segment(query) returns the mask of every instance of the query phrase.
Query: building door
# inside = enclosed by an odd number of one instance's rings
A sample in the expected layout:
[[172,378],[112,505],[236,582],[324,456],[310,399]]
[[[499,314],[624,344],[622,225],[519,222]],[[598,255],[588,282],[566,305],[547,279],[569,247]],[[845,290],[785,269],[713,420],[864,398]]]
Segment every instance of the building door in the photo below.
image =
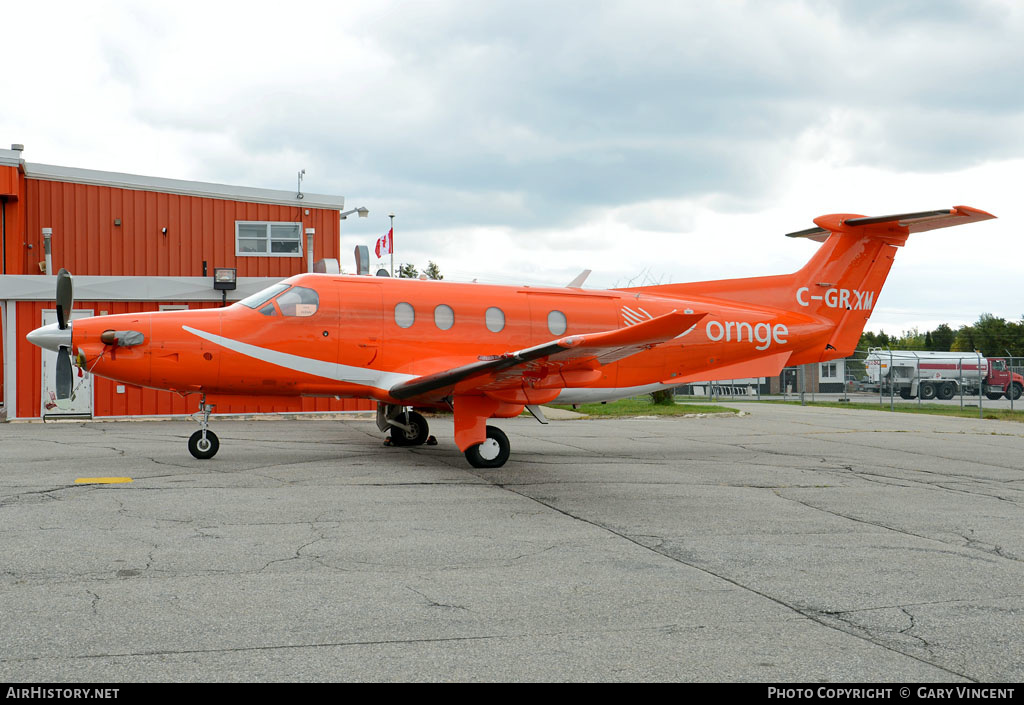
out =
[[[93,406],[93,391],[91,375],[79,376],[79,369],[73,366],[73,399],[65,410],[56,406],[56,376],[57,352],[42,349],[42,379],[41,416],[92,416]],[[44,310],[42,316],[42,324],[46,325],[57,322],[56,310]],[[72,321],[93,316],[93,310],[74,310],[70,313]]]

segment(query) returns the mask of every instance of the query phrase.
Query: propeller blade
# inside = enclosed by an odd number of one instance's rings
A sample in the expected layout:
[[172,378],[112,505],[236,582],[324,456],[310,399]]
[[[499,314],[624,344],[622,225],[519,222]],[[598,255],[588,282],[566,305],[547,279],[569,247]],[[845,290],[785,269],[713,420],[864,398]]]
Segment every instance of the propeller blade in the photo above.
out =
[[65,269],[61,268],[57,275],[56,290],[56,304],[58,320],[58,328],[62,330],[67,328],[73,306],[73,286],[71,274]]
[[71,361],[69,352],[67,347],[61,346],[58,351],[56,371],[56,393],[57,399],[68,399],[71,397],[73,382],[73,374]]

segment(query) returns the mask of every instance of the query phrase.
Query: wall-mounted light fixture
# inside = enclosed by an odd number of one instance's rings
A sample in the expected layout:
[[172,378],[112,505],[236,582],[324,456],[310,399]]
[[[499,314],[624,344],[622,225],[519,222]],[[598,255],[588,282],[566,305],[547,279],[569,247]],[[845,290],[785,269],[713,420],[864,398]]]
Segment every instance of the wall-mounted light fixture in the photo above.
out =
[[236,268],[214,268],[214,289],[222,291],[222,306],[226,306],[226,294],[228,290],[235,290],[237,287],[237,272]]

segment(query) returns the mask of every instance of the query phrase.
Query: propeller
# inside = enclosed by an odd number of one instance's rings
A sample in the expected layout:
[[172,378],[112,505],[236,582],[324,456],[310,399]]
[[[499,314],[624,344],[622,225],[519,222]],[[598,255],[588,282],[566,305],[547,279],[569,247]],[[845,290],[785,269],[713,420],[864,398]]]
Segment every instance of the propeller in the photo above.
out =
[[73,287],[72,276],[65,268],[61,268],[57,274],[56,291],[56,305],[59,329],[63,330],[67,329],[73,305]]
[[[57,274],[56,291],[56,307],[59,330],[67,330],[70,325],[70,317],[73,306],[73,284],[71,274],[62,267]],[[58,400],[66,400],[71,398],[73,385],[73,374],[69,346],[60,345],[57,352],[56,381],[56,396]]]

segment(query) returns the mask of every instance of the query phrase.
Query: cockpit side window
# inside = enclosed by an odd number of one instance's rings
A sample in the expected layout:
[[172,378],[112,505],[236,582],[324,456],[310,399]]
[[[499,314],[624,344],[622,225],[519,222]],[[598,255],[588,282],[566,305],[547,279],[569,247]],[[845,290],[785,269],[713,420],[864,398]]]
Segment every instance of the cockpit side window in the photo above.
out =
[[319,297],[315,290],[295,286],[282,294],[275,300],[283,316],[290,317],[308,317],[313,315],[317,312],[319,304]]
[[259,310],[260,313],[267,316],[272,316],[276,315],[276,310],[273,303],[269,303]]
[[273,297],[289,288],[288,284],[279,283],[271,286],[246,298],[239,301],[238,303],[253,309],[258,309]]

